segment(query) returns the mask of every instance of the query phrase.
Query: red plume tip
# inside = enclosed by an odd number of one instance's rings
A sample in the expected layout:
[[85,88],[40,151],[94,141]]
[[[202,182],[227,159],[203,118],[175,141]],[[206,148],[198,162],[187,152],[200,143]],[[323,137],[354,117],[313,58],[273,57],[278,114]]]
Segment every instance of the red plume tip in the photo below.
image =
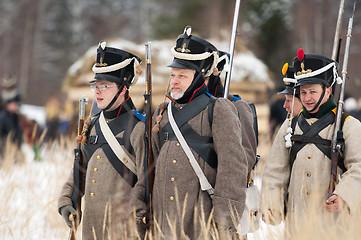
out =
[[297,58],[300,60],[298,61],[302,61],[304,58],[304,51],[301,47],[299,50],[298,48],[297,54]]

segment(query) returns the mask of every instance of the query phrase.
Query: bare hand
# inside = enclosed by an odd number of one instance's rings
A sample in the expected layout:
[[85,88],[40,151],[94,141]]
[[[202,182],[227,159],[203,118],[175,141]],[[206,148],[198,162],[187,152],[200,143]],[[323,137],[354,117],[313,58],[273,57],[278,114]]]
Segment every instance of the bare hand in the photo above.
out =
[[340,200],[338,197],[338,195],[334,194],[332,195],[326,200],[325,205],[326,210],[330,212],[336,212],[340,209],[341,205]]
[[270,209],[269,209],[264,213],[263,213],[262,217],[263,221],[267,224],[276,225],[280,224],[283,219],[282,213],[278,211],[274,211]]

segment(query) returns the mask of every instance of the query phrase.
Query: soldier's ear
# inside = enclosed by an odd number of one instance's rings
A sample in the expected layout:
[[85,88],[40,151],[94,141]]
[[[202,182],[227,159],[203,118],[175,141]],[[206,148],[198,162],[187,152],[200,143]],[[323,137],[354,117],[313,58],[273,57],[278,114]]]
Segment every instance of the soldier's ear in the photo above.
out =
[[118,95],[120,96],[124,96],[125,95],[127,91],[127,87],[125,86],[123,86],[123,88],[120,94]]
[[326,93],[328,96],[332,94],[332,87],[327,87],[326,89]]

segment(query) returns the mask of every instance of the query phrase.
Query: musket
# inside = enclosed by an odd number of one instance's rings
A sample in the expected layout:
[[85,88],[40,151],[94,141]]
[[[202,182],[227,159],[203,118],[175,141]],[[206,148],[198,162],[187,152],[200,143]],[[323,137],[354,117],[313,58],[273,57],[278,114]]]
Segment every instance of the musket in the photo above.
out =
[[356,5],[356,1],[354,1],[353,11],[352,16],[349,20],[347,34],[344,57],[343,61],[342,74],[342,81],[339,100],[338,103],[335,124],[335,128],[333,137],[331,145],[331,173],[329,189],[328,193],[330,198],[333,193],[335,186],[337,178],[337,168],[338,156],[342,156],[343,140],[343,132],[341,128],[341,121],[343,106],[345,84],[347,75],[348,58],[349,56],[350,41],[352,36],[352,29],[355,9]]
[[344,10],[344,4],[345,0],[341,0],[340,3],[339,11],[337,21],[336,28],[333,45],[331,59],[336,60],[337,56],[337,52],[339,51],[340,39],[342,23],[342,21]]
[[[75,154],[73,171],[74,185],[74,189],[72,197],[72,204],[77,213],[76,212],[76,216],[70,215],[69,218],[72,221],[73,225],[70,231],[68,239],[71,240],[75,240],[76,231],[80,223],[81,215],[81,199],[83,195],[84,187],[84,181],[85,171],[82,154],[81,149],[81,141],[79,140],[74,150],[74,156]],[[81,137],[84,125],[85,111],[85,105],[88,103],[88,99],[83,96],[79,101],[79,115],[77,133],[78,137]]]
[[238,22],[238,18],[239,14],[241,0],[236,0],[234,16],[233,21],[232,32],[230,46],[230,51],[229,49],[230,57],[230,63],[228,72],[226,76],[224,92],[224,98],[228,98],[230,83],[232,69],[233,63],[234,54],[236,35]]
[[[331,59],[337,62],[339,62],[339,58],[341,46],[341,42],[342,40],[341,35],[341,31],[343,18],[344,8],[344,4],[345,0],[340,0],[340,3],[338,16],[336,26],[335,34],[333,43]],[[336,83],[332,88],[332,92],[335,93],[336,93]]]
[[145,121],[145,154],[144,165],[145,187],[145,201],[147,208],[146,214],[150,214],[148,216],[144,216],[142,220],[143,224],[148,225],[150,220],[145,218],[151,216],[152,210],[152,195],[154,179],[154,161],[153,157],[151,137],[152,127],[152,88],[151,90],[152,85],[151,72],[151,42],[147,42],[145,45],[146,61],[146,91],[144,95],[145,103],[146,120]]

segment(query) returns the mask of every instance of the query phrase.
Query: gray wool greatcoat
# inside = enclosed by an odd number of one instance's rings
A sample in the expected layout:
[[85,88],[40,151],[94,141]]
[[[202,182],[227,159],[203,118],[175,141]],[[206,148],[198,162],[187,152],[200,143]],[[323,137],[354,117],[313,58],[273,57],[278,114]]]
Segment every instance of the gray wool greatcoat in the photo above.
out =
[[[331,213],[325,210],[324,204],[328,196],[328,190],[330,181],[331,163],[330,159],[325,155],[313,144],[308,144],[299,151],[293,165],[292,170],[290,172],[289,151],[285,146],[285,142],[284,138],[288,127],[288,120],[286,120],[280,128],[277,134],[266,162],[262,184],[262,197],[265,210],[272,209],[275,217],[284,211],[284,201],[286,201],[288,227],[291,232],[297,232],[303,230],[298,228],[302,223],[307,224],[313,216],[314,227],[318,233],[321,227],[326,227],[318,225],[315,218],[320,217],[322,222],[333,221],[333,224],[338,221],[339,212],[335,213]],[[347,117],[343,126],[343,136],[345,140],[344,163],[347,171],[343,172],[339,167],[337,168],[338,180],[334,193],[338,195],[343,201],[351,214],[355,214],[360,204],[361,194],[361,156],[360,152],[361,140],[361,123],[356,119],[352,117]],[[335,123],[333,123],[319,132],[319,137],[326,139],[331,140],[334,132]],[[297,123],[295,130],[295,134],[303,134]],[[316,118],[306,119],[309,124],[318,120]],[[285,199],[288,192],[288,201]]]
[[248,171],[251,171],[253,166],[254,166],[256,160],[257,148],[256,137],[254,131],[252,133],[253,125],[253,121],[254,123],[252,111],[248,104],[244,101],[243,100],[239,100],[237,101],[232,101],[232,102],[235,106],[238,112],[239,118],[241,125],[242,141],[242,145],[246,153],[247,160],[248,164]]
[[[109,161],[102,148],[98,148],[89,159],[86,173],[85,186],[85,190],[83,198],[82,225],[82,239],[110,239],[128,239],[129,229],[126,229],[130,214],[130,207],[129,198],[131,190],[131,186],[122,178]],[[134,163],[144,160],[144,123],[140,121],[135,126],[130,136],[130,141],[134,151],[134,155],[129,154],[126,149],[122,146],[125,151]],[[68,179],[64,185],[58,200],[58,208],[60,209],[62,206],[71,205],[71,198],[73,191],[73,170]],[[91,131],[90,136],[94,136],[96,134],[94,126]],[[124,131],[115,136],[122,137]],[[96,235],[93,234],[93,228]]]
[[[201,225],[206,223],[213,208],[213,220],[218,226],[235,227],[244,211],[247,180],[248,166],[245,149],[242,144],[242,131],[236,108],[228,99],[221,98],[216,100],[214,104],[212,130],[210,127],[207,107],[187,122],[200,136],[213,136],[213,146],[218,157],[218,165],[217,169],[210,167],[192,148],[192,152],[209,182],[216,189],[212,202],[207,192],[201,190],[198,178],[190,164],[188,158],[177,140],[166,140],[161,148],[159,133],[152,132],[153,148],[156,163],[153,193],[153,210],[154,218],[163,234],[165,239],[183,239],[187,237],[191,239],[196,239],[202,234]],[[136,210],[144,209],[144,181],[138,181],[134,188],[132,201]],[[165,110],[160,124],[160,130],[168,123],[167,109]],[[185,104],[175,104],[175,107],[181,111]],[[154,119],[159,113],[159,108],[155,110]],[[253,134],[253,129],[246,130]]]

